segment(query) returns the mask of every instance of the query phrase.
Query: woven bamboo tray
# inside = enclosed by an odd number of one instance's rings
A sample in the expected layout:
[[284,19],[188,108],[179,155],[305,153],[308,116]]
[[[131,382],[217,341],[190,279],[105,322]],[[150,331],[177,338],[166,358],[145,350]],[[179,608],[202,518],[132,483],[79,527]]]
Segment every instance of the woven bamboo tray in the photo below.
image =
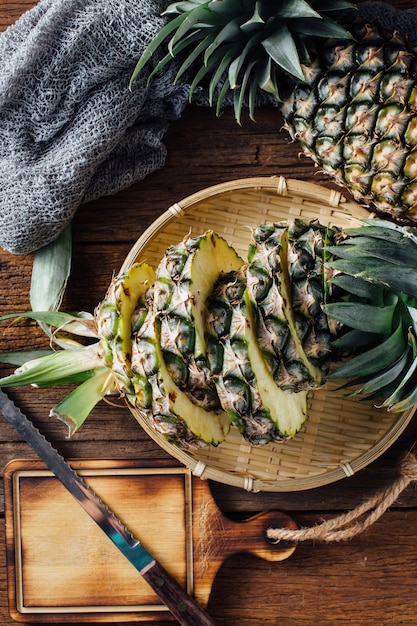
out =
[[[219,447],[208,446],[198,450],[181,450],[153,430],[144,414],[131,408],[133,415],[149,435],[165,450],[191,470],[195,475],[252,491],[284,492],[308,489],[324,485],[352,475],[380,456],[397,438],[411,419],[414,410],[399,414],[391,414],[363,401],[344,397],[342,392],[336,391],[337,384],[327,384],[310,394],[308,418],[301,432],[294,438],[284,443],[271,443],[261,447],[251,447],[234,427]],[[174,204],[149,227],[132,248],[120,271],[124,271],[136,261],[145,261],[156,267],[169,245],[178,243],[189,234],[196,236],[210,229],[223,236],[242,256],[246,257],[251,228],[263,222],[290,220],[299,217],[307,220],[318,218],[322,224],[346,227],[368,217],[370,213],[354,202],[348,201],[338,192],[318,185],[280,177],[241,179],[207,188]]]

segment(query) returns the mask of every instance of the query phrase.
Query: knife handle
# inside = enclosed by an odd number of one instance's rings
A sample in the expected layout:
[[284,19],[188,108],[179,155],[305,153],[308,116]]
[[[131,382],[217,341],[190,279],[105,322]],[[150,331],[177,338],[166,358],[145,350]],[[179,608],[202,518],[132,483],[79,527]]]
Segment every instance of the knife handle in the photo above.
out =
[[192,597],[185,592],[180,586],[160,564],[155,561],[148,569],[144,569],[141,573],[143,577],[163,601],[167,607],[182,626],[216,626],[216,622],[196,603]]

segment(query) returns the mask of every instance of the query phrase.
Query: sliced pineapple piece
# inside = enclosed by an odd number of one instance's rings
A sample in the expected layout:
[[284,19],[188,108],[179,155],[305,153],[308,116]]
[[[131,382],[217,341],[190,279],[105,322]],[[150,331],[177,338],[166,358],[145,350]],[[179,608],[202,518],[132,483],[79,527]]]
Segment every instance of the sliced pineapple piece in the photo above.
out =
[[275,425],[277,431],[282,438],[292,438],[301,428],[306,419],[307,413],[307,391],[292,392],[284,390],[278,386],[273,376],[268,363],[264,358],[257,339],[255,322],[248,292],[246,290],[243,302],[245,313],[245,327],[249,358],[257,383],[258,390],[264,406],[268,407],[271,419]]
[[215,387],[211,379],[206,357],[205,320],[206,302],[219,275],[241,267],[243,262],[234,249],[220,236],[210,231],[199,237],[185,239],[180,245],[169,248],[157,270],[157,276],[153,296],[154,311],[158,313],[161,323],[161,348],[165,363],[176,385],[187,394],[191,401],[209,411],[220,410],[221,406]]
[[[291,292],[291,307],[298,336],[301,340],[304,352],[309,362],[324,374],[328,373],[332,354],[332,341],[334,337],[329,327],[326,314],[323,309],[323,304],[325,300],[324,281],[324,249],[328,239],[333,239],[332,231],[324,227],[315,220],[308,222],[296,218],[288,227],[288,236],[287,265]],[[316,384],[321,384],[323,377],[313,375],[313,379]]]
[[256,324],[253,314],[247,289],[245,267],[220,277],[209,301],[207,319],[208,343],[208,358],[223,407],[229,412],[232,421],[251,444],[263,445],[273,440],[281,441],[294,435],[300,429],[306,418],[307,406],[306,392],[290,393],[281,390],[274,380],[269,365],[262,355],[256,332]]
[[323,301],[323,289],[318,287],[323,275],[321,260],[322,248],[321,234],[300,221],[297,227],[292,226],[291,231],[284,224],[269,224],[258,227],[253,234],[253,241],[249,249],[248,286],[251,301],[260,314],[255,319],[260,343],[266,357],[273,362],[274,354],[278,363],[273,377],[283,389],[303,390],[323,384],[324,380],[323,367],[323,356],[329,357],[330,348],[330,332],[326,323],[326,318],[320,307]]
[[[210,444],[217,446],[227,435],[230,429],[230,421],[226,411],[210,412],[190,401],[189,397],[178,387],[172,378],[164,359],[161,347],[160,321],[153,311],[149,311],[147,316],[139,331],[136,335],[132,347],[132,367],[136,388],[139,392],[136,396],[136,406],[146,413],[153,428],[168,439],[172,443],[182,446],[199,447],[203,445]],[[148,384],[151,391],[150,395],[146,392]]]
[[309,378],[307,370],[300,360],[287,320],[284,314],[284,305],[282,296],[271,274],[264,268],[255,263],[251,263],[247,271],[247,279],[248,295],[251,302],[258,342],[262,350],[264,358],[268,361],[276,383],[284,390],[293,391],[298,391],[307,387]]
[[96,319],[98,332],[106,359],[112,369],[120,390],[126,393],[132,393],[133,389],[131,379],[132,321],[133,314],[140,300],[152,285],[155,279],[155,270],[146,263],[135,263],[127,271],[113,281],[103,301],[96,310]]

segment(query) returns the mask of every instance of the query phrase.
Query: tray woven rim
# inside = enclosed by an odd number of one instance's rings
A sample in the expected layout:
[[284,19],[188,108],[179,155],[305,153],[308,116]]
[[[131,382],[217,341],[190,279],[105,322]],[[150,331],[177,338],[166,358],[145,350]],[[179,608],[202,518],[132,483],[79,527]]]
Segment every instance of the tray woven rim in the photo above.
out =
[[[312,406],[313,420],[310,414],[306,425],[305,441],[300,444],[306,470],[305,475],[299,473],[299,467],[304,467],[299,458],[297,468],[291,473],[297,458],[284,459],[286,447],[294,444],[289,442],[258,447],[249,446],[234,429],[224,442],[216,448],[210,447],[194,450],[184,450],[168,442],[164,437],[153,430],[145,414],[129,405],[130,411],[148,435],[163,449],[192,471],[196,476],[254,492],[291,492],[319,487],[353,475],[381,456],[400,435],[411,420],[416,409],[395,416],[385,417],[387,424],[380,427],[371,421],[364,426],[356,416],[360,404],[356,401],[355,409],[347,408],[349,416],[356,415],[352,420],[352,450],[346,457],[340,456],[323,467],[313,467],[320,452],[307,429],[320,431],[323,421],[314,406],[333,400],[332,391],[322,399],[313,394]],[[340,192],[320,185],[278,175],[270,177],[253,177],[234,180],[207,187],[174,203],[150,225],[132,247],[120,270],[121,274],[138,260],[156,263],[168,245],[177,243],[195,226],[191,220],[198,220],[197,234],[214,227],[211,221],[218,219],[217,211],[221,212],[222,222],[215,230],[239,249],[240,237],[249,237],[248,216],[256,208],[262,207],[264,220],[273,218],[275,210],[285,218],[304,217],[318,217],[322,223],[347,224],[371,217],[369,211],[352,201],[348,201]],[[332,436],[332,427],[325,421],[324,432],[328,454],[328,438]],[[278,458],[280,467],[276,476],[272,471]],[[300,432],[291,442],[300,442],[303,436]],[[367,441],[367,431],[371,431],[372,442]],[[312,452],[309,460],[306,450],[315,448]],[[350,443],[341,441],[341,449]],[[344,437],[343,430],[337,436]],[[180,230],[174,237],[172,232]],[[223,202],[227,212],[225,216]],[[284,219],[278,215],[275,219]]]

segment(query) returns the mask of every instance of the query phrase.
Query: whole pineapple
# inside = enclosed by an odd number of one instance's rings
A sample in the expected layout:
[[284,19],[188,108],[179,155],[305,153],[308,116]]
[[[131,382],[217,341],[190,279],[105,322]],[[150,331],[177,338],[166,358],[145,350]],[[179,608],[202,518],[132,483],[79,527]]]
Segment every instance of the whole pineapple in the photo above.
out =
[[168,48],[153,70],[151,77],[177,56],[180,65],[177,77],[190,82],[190,100],[198,85],[206,86],[210,103],[217,101],[218,112],[231,93],[238,123],[245,102],[253,118],[259,90],[272,94],[279,106],[291,137],[300,142],[305,153],[340,184],[347,187],[357,201],[401,221],[417,219],[417,129],[416,108],[417,103],[416,50],[397,32],[386,32],[375,24],[367,24],[356,18],[355,4],[344,0],[283,0],[277,3],[266,0],[189,0],[170,4],[164,13],[169,20],[141,57],[133,74],[132,81],[162,43]]

